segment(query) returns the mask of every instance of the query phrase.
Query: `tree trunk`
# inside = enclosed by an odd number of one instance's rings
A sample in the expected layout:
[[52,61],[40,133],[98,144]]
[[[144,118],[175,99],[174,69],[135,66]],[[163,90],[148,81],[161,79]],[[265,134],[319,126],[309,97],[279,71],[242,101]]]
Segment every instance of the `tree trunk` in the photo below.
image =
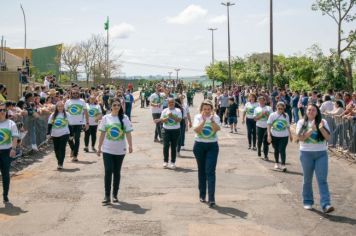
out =
[[353,92],[353,80],[352,69],[352,65],[349,59],[346,59],[344,65],[345,74],[347,79],[348,86],[347,87],[348,91]]

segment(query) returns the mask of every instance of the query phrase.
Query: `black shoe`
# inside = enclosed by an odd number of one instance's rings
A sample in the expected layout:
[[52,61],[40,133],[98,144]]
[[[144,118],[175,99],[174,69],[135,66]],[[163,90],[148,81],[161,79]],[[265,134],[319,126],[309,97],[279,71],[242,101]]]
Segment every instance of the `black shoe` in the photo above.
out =
[[264,160],[267,161],[269,160],[268,156],[264,156]]
[[3,196],[3,202],[5,203],[9,203],[9,198],[7,196]]
[[160,142],[159,139],[154,139],[154,142],[159,143]]
[[258,157],[261,157],[261,152],[258,152]]
[[95,147],[92,147],[92,151],[94,152],[98,152],[97,151]]
[[117,196],[113,196],[113,203],[118,203],[119,201]]
[[216,206],[215,202],[209,202],[208,204],[210,208],[212,208]]
[[111,200],[110,201],[110,197],[106,196],[102,202],[103,205],[107,205],[110,204]]
[[82,150],[84,150],[84,152],[89,152],[89,151],[88,147],[86,147]]

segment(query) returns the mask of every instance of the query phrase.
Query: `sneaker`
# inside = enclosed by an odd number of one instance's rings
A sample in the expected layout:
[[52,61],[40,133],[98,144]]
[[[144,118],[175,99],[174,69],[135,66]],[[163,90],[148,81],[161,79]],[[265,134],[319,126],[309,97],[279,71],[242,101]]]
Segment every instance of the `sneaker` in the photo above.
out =
[[280,167],[284,173],[285,171],[286,173],[287,169],[285,165],[281,165],[281,167]]
[[97,151],[95,147],[92,147],[92,151],[94,152],[98,152]]
[[200,198],[200,202],[203,203],[207,202],[206,201],[204,198]]
[[84,152],[89,152],[89,151],[88,147],[86,147],[82,150],[84,150]]
[[176,167],[175,163],[171,163],[170,165],[170,169],[175,169]]
[[113,196],[113,201],[114,203],[118,203],[119,201],[117,196]]
[[234,129],[235,131],[236,134],[238,132],[237,129],[237,128]]
[[231,130],[230,133],[233,133],[233,130]]
[[63,169],[63,166],[59,165],[57,166],[57,170],[59,170]]
[[177,152],[177,156],[180,157],[181,157],[181,156],[180,152]]
[[333,206],[329,205],[328,205],[323,208],[323,212],[326,214],[334,211],[335,210]]
[[8,196],[3,196],[3,202],[5,203],[9,203],[9,199]]
[[275,163],[274,168],[276,170],[280,169],[280,167],[278,163]]
[[167,168],[168,167],[168,163],[166,162],[163,163],[163,168]]
[[36,144],[32,144],[31,146],[32,150],[38,152],[36,151],[40,151],[39,150]]
[[185,150],[185,147],[183,146],[181,146],[181,150]]
[[267,161],[269,160],[268,156],[264,156],[264,160]]
[[304,205],[304,209],[308,210],[312,210],[313,209],[312,205]]
[[72,160],[74,162],[78,162],[78,159],[75,155]]
[[249,146],[248,148],[250,151],[251,147],[251,146]]
[[212,201],[213,202],[210,202],[208,203],[210,208],[212,208],[216,206],[216,203]]
[[102,203],[103,205],[107,205],[110,204],[111,200],[110,201],[110,197],[107,196],[103,199]]
[[258,157],[261,157],[261,152],[258,152]]
[[252,150],[255,151],[258,149],[255,147],[253,147]]
[[154,142],[159,143],[160,142],[159,139],[154,139]]

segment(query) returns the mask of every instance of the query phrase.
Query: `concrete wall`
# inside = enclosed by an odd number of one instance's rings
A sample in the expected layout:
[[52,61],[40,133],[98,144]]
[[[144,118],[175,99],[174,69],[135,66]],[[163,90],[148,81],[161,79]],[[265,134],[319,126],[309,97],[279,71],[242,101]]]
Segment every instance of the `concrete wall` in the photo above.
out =
[[5,85],[7,89],[7,98],[8,100],[17,101],[19,100],[19,95],[20,85],[17,72],[12,72],[6,71],[4,72],[0,72],[0,83]]

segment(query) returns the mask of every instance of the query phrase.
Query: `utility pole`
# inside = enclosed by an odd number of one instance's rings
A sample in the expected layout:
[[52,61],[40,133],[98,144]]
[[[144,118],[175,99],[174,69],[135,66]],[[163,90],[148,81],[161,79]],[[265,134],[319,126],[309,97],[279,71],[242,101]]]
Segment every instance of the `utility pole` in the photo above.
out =
[[269,79],[268,83],[269,91],[272,92],[273,86],[273,68],[274,62],[273,53],[274,55],[273,48],[273,0],[270,0],[270,72]]
[[[210,28],[207,30],[210,30],[212,34],[212,60],[211,65],[213,66],[215,61],[214,56],[214,31],[218,29],[216,28]],[[213,76],[212,80],[213,78],[213,92],[215,88],[215,79]]]
[[230,42],[230,23],[229,10],[230,6],[236,5],[235,4],[230,2],[230,1],[225,2],[227,3],[220,3],[223,5],[227,7],[227,12],[228,28],[228,68],[228,80],[231,86],[232,82],[231,73],[231,54],[230,49],[231,51]]
[[[21,9],[23,14],[24,22],[24,31],[25,29],[24,36],[24,55],[23,62],[25,66],[26,64],[26,52],[27,40],[27,36],[26,19],[25,12],[22,6],[22,4],[20,4]],[[20,89],[20,99],[22,96],[22,76],[21,74]]]
[[177,68],[173,70],[177,71],[176,72],[176,77],[178,83],[178,78],[180,77],[178,77],[180,69],[178,68]]
[[169,76],[169,80],[171,80],[171,76],[173,72],[168,72]]
[[105,24],[104,25],[106,32],[107,30],[107,35],[106,52],[106,71],[107,69],[106,75],[106,79],[109,79],[110,78],[109,63],[109,18],[107,15],[107,20]]

